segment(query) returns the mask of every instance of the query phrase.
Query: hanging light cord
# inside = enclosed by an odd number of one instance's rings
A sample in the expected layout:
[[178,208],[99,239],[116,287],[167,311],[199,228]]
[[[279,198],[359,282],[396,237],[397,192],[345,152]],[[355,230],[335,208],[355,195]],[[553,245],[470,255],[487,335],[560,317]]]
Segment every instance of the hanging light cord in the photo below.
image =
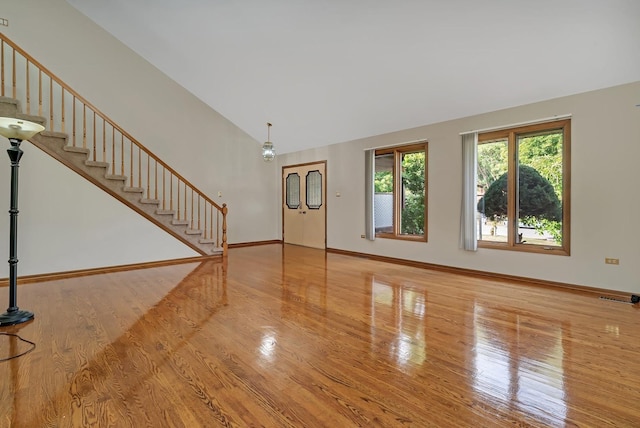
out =
[[267,142],[270,142],[270,128],[272,125],[271,123],[267,123],[268,129],[268,135]]
[[19,354],[5,358],[0,359],[0,362],[8,361],[12,359],[18,358],[27,354],[35,349],[36,345],[34,342],[25,339],[16,334],[8,333],[0,333],[0,335],[10,336],[12,337],[16,337],[20,340],[29,344],[32,345],[28,350]]

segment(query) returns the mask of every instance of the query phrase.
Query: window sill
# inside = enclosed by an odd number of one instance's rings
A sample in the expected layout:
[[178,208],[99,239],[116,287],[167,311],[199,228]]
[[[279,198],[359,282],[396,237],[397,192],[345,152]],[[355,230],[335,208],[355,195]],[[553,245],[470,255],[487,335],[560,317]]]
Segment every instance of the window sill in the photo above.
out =
[[404,235],[382,234],[376,234],[375,236],[376,238],[387,239],[401,240],[405,241],[422,242],[427,242],[427,237],[425,236]]
[[554,246],[530,245],[523,244],[509,245],[507,242],[503,243],[484,241],[478,241],[478,248],[493,249],[532,253],[565,256],[570,256],[570,252],[568,248],[558,247]]

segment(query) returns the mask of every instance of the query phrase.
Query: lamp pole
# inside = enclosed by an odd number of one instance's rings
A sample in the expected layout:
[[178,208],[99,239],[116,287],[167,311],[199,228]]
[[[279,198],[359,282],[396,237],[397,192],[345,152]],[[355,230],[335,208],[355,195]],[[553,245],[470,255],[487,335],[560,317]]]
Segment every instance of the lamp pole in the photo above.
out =
[[6,312],[0,315],[0,327],[13,325],[25,322],[34,318],[34,314],[30,311],[20,310],[17,304],[17,265],[18,261],[17,256],[18,210],[18,182],[19,162],[24,152],[20,149],[20,145],[23,140],[30,138],[45,129],[44,127],[35,123],[12,118],[6,118],[0,117],[0,135],[4,136],[9,139],[11,146],[7,151],[11,162],[11,175],[10,208],[9,212],[10,216],[9,263],[9,306]]

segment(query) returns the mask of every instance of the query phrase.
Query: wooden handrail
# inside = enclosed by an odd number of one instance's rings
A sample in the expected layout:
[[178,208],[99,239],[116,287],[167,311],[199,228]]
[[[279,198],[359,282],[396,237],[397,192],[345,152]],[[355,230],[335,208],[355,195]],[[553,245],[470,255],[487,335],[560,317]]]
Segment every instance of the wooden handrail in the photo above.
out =
[[[149,149],[139,142],[127,132],[119,126],[106,115],[51,72],[49,70],[23,50],[8,38],[4,34],[0,32],[0,39],[5,43],[12,47],[15,52],[19,53],[28,60],[28,62],[40,69],[45,75],[51,78],[75,98],[102,118],[121,134],[160,163],[164,167],[171,172],[184,183],[195,190],[198,190],[194,185],[163,161],[152,153]],[[219,210],[223,208],[203,193],[198,191],[206,200]],[[5,96],[4,91],[4,83],[2,89],[2,96]],[[15,87],[14,89],[13,98],[16,98]],[[26,114],[33,114],[27,111]],[[52,132],[56,129],[50,129]],[[1,68],[4,70],[4,66]]]
[[[4,35],[0,32],[0,81],[0,96],[7,96],[10,90],[11,97],[20,101],[24,108],[23,113],[47,118],[47,130],[70,134],[71,145],[77,146],[79,132],[82,139],[81,147],[91,149],[91,160],[110,163],[111,167],[107,171],[116,176],[116,164],[120,165],[119,175],[128,178],[130,187],[143,188],[147,199],[160,200],[160,208],[173,210],[175,199],[177,206],[177,220],[189,220],[191,229],[201,229],[201,217],[206,216],[205,232],[203,238],[214,239],[213,215],[207,216],[207,210],[215,208],[223,218],[223,231],[215,226],[215,241],[222,235],[222,248],[226,250],[226,205],[220,206],[142,144],[96,107]],[[71,114],[71,132],[65,129],[66,119]],[[146,178],[142,172],[146,166]],[[197,208],[193,205],[197,197]],[[33,97],[33,90],[39,92]],[[127,177],[126,164],[129,168]]]

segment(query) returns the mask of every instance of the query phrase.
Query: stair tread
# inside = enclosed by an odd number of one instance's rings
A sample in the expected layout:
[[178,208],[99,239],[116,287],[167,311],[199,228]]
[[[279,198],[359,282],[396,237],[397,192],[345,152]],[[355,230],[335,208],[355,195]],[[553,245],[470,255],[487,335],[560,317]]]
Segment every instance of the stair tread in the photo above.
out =
[[157,199],[153,199],[143,198],[139,201],[143,204],[160,204],[161,201]]
[[109,167],[110,164],[107,162],[100,161],[86,160],[84,165],[98,167],[102,167],[104,168]]
[[125,186],[123,189],[124,192],[131,193],[142,193],[144,192],[144,188],[140,187],[133,187]]
[[18,103],[19,103],[17,99],[11,97],[1,96],[0,97],[0,102],[7,104],[13,104],[18,105]]
[[106,179],[111,180],[115,180],[126,181],[128,177],[123,175],[106,174],[105,177]]
[[46,122],[46,118],[42,117],[43,116],[32,115],[18,112],[15,116],[16,119],[21,119],[29,121],[40,124],[44,126],[45,126]]
[[67,139],[68,138],[68,134],[66,133],[54,131],[49,131],[45,130],[38,134],[44,137],[50,137],[63,138]]
[[202,234],[202,230],[192,229],[188,229],[184,232],[188,235],[197,235]]
[[159,215],[175,215],[176,212],[173,210],[165,210],[159,209],[154,212]]
[[211,238],[202,238],[201,240],[200,238],[198,242],[201,244],[212,244],[216,243],[216,240]]
[[180,225],[185,226],[190,224],[190,221],[188,220],[173,220],[172,223],[173,225],[180,226]]
[[63,150],[69,152],[75,153],[88,154],[90,153],[90,149],[86,148],[79,147],[75,146],[68,146],[68,145],[63,147]]

